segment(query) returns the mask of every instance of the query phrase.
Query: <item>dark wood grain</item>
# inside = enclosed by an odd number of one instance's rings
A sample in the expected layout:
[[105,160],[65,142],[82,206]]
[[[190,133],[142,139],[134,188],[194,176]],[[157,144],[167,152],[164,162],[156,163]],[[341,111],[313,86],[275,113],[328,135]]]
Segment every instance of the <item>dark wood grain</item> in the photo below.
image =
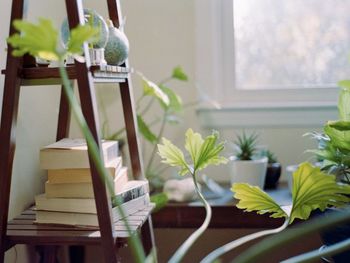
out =
[[[8,48],[6,65],[7,73],[5,76],[2,109],[0,132],[0,140],[1,144],[0,151],[0,263],[4,263],[4,256],[5,252],[9,247],[6,234],[8,215],[10,193],[13,162],[16,144],[15,139],[17,119],[20,87],[20,79],[18,75],[23,63],[23,59],[13,57],[11,54],[13,49],[9,44]],[[23,16],[23,0],[13,0],[11,12],[11,22],[15,19],[21,19]],[[15,34],[15,30],[11,23],[9,31],[10,35]]]
[[[208,228],[274,228],[283,224],[283,220],[271,218],[267,215],[259,215],[253,212],[246,212],[234,206],[212,206],[212,219]],[[203,223],[205,216],[205,209],[201,206],[190,206],[185,204],[177,205],[170,204],[152,215],[154,227],[157,228],[198,228]]]
[[[89,154],[90,164],[94,194],[99,225],[102,239],[101,241],[105,262],[117,263],[117,258],[115,248],[115,241],[113,235],[114,229],[111,218],[111,204],[106,191],[105,183],[102,181],[90,154]],[[83,48],[86,62],[82,63],[75,61],[75,67],[77,74],[78,87],[82,110],[85,118],[96,143],[101,150],[101,141],[97,108],[95,93],[92,76],[89,70],[90,66],[90,61],[87,43],[84,43]],[[84,24],[83,8],[81,0],[66,0],[66,4],[69,26],[71,29],[80,24]],[[103,157],[100,150],[100,156],[103,161]],[[90,153],[91,150],[89,146],[89,153]]]
[[60,101],[59,105],[59,109],[58,122],[56,136],[56,141],[58,141],[69,136],[69,132],[71,115],[71,110],[69,105],[68,100],[64,91],[64,87],[62,85],[61,90]]

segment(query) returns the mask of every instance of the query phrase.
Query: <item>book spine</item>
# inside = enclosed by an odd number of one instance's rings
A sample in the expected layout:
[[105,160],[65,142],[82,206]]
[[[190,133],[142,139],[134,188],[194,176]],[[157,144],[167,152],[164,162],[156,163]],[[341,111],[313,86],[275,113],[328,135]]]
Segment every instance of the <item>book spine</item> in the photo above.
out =
[[139,197],[144,195],[149,192],[149,189],[148,182],[145,182],[145,183],[136,187],[130,189],[124,192],[120,193],[115,196],[115,198],[119,199],[120,204],[121,203],[124,203]]
[[129,201],[120,205],[120,207],[114,207],[112,210],[113,218],[114,222],[121,220],[123,218],[119,211],[120,208],[123,209],[124,215],[127,216],[137,212],[138,211],[143,209],[150,204],[150,201],[149,194],[145,194],[145,195]]

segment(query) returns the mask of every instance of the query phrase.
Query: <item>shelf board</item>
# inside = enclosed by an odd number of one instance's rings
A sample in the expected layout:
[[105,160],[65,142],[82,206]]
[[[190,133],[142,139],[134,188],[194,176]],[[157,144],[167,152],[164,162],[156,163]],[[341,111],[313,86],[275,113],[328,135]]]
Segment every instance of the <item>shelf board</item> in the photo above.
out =
[[[79,245],[98,244],[101,242],[101,235],[98,227],[79,227],[64,225],[40,224],[35,224],[35,210],[29,209],[7,223],[7,235],[8,247],[11,247],[16,244],[54,245],[65,244]],[[152,204],[127,217],[132,231],[138,231],[149,216],[154,205]],[[129,236],[123,220],[121,220],[114,223],[115,225],[115,231],[113,234],[116,238],[115,242],[119,245],[124,244]]]
[[[22,81],[21,85],[25,86],[36,85],[53,85],[62,84],[60,77],[59,71],[59,67],[32,67],[28,68],[23,68],[19,74]],[[123,67],[115,66],[108,66],[110,65],[102,67],[98,66],[91,66],[90,70],[94,78],[94,83],[120,83],[125,81],[131,71],[131,70]],[[66,68],[69,79],[76,79],[76,73],[75,66],[73,65],[71,66],[67,66]],[[1,74],[6,74],[6,70],[2,70]]]

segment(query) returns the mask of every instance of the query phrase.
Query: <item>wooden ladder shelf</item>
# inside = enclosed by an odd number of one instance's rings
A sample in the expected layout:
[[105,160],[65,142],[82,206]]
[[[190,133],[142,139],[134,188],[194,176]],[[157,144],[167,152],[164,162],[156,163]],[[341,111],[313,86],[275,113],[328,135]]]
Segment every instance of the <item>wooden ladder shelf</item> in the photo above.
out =
[[[49,85],[61,83],[57,68],[43,68],[37,67],[25,68],[23,58],[14,57],[11,55],[12,49],[9,45],[8,49],[6,69],[3,71],[5,78],[0,133],[0,236],[0,263],[4,263],[4,255],[7,250],[17,244],[27,244],[44,246],[44,255],[43,262],[55,262],[55,250],[58,245],[79,245],[98,244],[102,246],[105,262],[118,262],[117,248],[125,243],[128,235],[123,222],[113,223],[111,216],[111,205],[106,193],[106,188],[99,176],[94,163],[90,161],[91,172],[99,224],[99,228],[81,228],[64,226],[40,225],[33,224],[35,217],[35,211],[30,209],[25,211],[19,216],[8,222],[8,216],[12,169],[16,143],[15,134],[19,101],[20,87],[24,85]],[[137,136],[137,130],[133,100],[131,81],[128,74],[107,79],[94,78],[93,73],[96,68],[89,65],[90,59],[83,63],[76,62],[73,66],[67,67],[69,78],[77,80],[79,94],[83,113],[96,142],[101,150],[98,118],[94,86],[94,82],[106,82],[117,83],[120,88],[126,130],[133,176],[136,179],[144,179],[142,164]],[[140,229],[146,253],[150,251],[154,243],[152,224],[150,215],[151,207],[147,207],[127,218],[134,232]],[[59,140],[69,135],[70,109],[62,88],[61,91],[56,139]],[[70,29],[83,23],[83,9],[81,0],[65,0]],[[11,15],[10,35],[16,32],[11,23],[16,19],[21,19],[25,16],[24,11],[24,0],[13,0]],[[121,15],[119,0],[107,0],[109,16],[115,26],[119,27]],[[84,50],[85,57],[90,56],[85,45]],[[121,66],[128,67],[128,62]]]

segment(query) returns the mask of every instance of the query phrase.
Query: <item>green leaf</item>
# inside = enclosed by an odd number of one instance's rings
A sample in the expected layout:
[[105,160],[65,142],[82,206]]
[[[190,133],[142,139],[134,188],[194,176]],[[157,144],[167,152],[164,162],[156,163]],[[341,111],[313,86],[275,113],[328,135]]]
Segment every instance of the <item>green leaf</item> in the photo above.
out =
[[152,96],[156,98],[167,107],[168,107],[170,102],[168,96],[154,83],[143,76],[141,74],[143,88],[143,92],[145,96]]
[[252,186],[246,183],[234,183],[232,186],[231,191],[234,192],[234,197],[239,200],[238,204],[236,206],[241,209],[245,209],[244,211],[250,212],[255,210],[258,214],[273,213],[269,216],[275,218],[284,217],[288,217],[285,211],[266,193],[256,186]]
[[350,89],[350,80],[342,80],[338,82],[338,86],[339,86],[346,89]]
[[199,159],[201,153],[200,153],[202,145],[204,141],[199,133],[194,133],[192,129],[188,129],[186,132],[185,137],[186,135],[185,143],[185,147],[186,149],[189,153],[194,164],[198,163],[198,159]]
[[330,121],[324,126],[324,131],[329,137],[332,145],[340,150],[345,153],[350,153],[350,121]]
[[150,200],[153,204],[154,202],[156,206],[152,211],[152,213],[156,213],[157,212],[163,208],[168,204],[169,200],[169,199],[166,193],[162,192],[157,194],[152,194],[150,198]]
[[198,154],[197,152],[198,157],[196,157],[196,161],[194,163],[194,170],[201,170],[208,166],[209,165],[215,165],[224,164],[228,162],[228,161],[225,157],[219,156],[219,154],[224,148],[224,142],[222,142],[218,144],[216,144],[218,137],[218,132],[214,131],[211,135],[207,136],[201,145],[199,152]]
[[168,96],[169,100],[169,106],[163,105],[162,104],[163,108],[168,109],[174,112],[181,112],[183,109],[183,105],[181,97],[177,94],[171,89],[163,85],[160,85],[160,89]]
[[321,211],[330,206],[335,206],[335,207],[344,205],[350,201],[350,199],[342,194],[350,194],[350,186],[342,184],[336,182],[334,176],[323,173],[318,167],[314,167],[308,163],[302,163],[293,175],[293,183],[292,194],[293,204],[290,223],[292,223],[295,218],[306,219],[310,216],[311,211],[315,209],[320,209]]
[[344,81],[340,81],[338,84],[341,88],[341,89],[338,102],[338,106],[339,116],[340,120],[346,121],[350,121],[350,80],[342,80]]
[[178,66],[174,68],[172,74],[172,78],[177,79],[182,81],[186,81],[188,80],[188,76],[187,75],[183,70],[181,66]]
[[157,142],[157,137],[150,129],[143,119],[140,115],[137,115],[137,117],[138,127],[140,132],[143,136],[145,139],[153,144]]
[[22,56],[27,53],[33,56],[52,61],[59,60],[61,56],[57,50],[58,32],[53,26],[51,21],[43,18],[39,18],[39,22],[37,25],[26,21],[20,20],[14,20],[13,25],[20,33],[14,34],[7,39],[7,42],[12,45],[14,49],[13,54],[15,56]]
[[75,55],[80,55],[82,52],[82,46],[84,42],[88,41],[91,43],[98,41],[99,31],[99,29],[95,27],[95,28],[89,25],[80,25],[72,30],[71,29],[71,34],[69,40],[67,44],[67,50],[70,54]]
[[181,169],[180,174],[183,175],[188,174],[186,173],[191,173],[190,169],[184,158],[183,152],[177,147],[168,140],[164,138],[162,138],[163,146],[162,144],[158,144],[158,153],[163,160],[162,161],[162,162],[170,165],[171,166],[179,166]]

